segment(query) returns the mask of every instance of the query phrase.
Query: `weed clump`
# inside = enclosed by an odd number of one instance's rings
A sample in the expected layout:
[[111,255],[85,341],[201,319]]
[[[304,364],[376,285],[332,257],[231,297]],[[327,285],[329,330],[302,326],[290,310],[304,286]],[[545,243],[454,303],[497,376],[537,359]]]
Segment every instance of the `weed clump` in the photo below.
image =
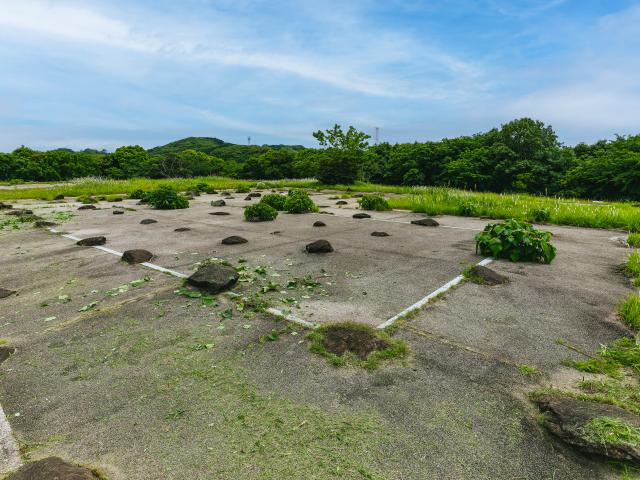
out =
[[189,203],[186,197],[178,195],[177,191],[169,186],[160,186],[160,187],[147,193],[146,200],[153,208],[166,210],[173,209],[183,209],[189,207]]
[[88,195],[85,195],[77,197],[77,201],[83,204],[95,204],[99,202],[93,197]]
[[640,233],[630,233],[627,238],[627,242],[630,247],[640,247]]
[[379,195],[366,195],[357,201],[360,205],[361,209],[366,210],[383,211],[392,210],[387,200],[383,197]]
[[264,196],[260,201],[260,203],[265,204],[279,211],[283,211],[287,209],[285,207],[287,196],[275,193],[271,193]]
[[[620,305],[618,309],[619,314],[624,323],[628,325],[636,331],[640,331],[640,295],[634,293],[629,295]],[[640,356],[638,360],[640,361]]]
[[341,322],[322,326],[308,335],[311,351],[324,357],[334,366],[344,366],[350,364],[369,369],[377,368],[381,360],[405,357],[408,353],[408,348],[404,342],[393,339],[387,334],[367,325],[351,322]]
[[132,199],[144,200],[146,196],[146,192],[144,190],[140,189],[135,189],[129,194],[129,198]]
[[535,261],[545,263],[551,263],[556,256],[556,248],[550,243],[551,233],[535,229],[531,224],[518,221],[514,219],[509,219],[504,222],[488,224],[483,231],[475,237],[476,245],[476,251],[480,251],[484,255],[488,255],[494,258],[506,258],[512,261]]
[[236,188],[236,193],[250,193],[251,189],[248,185],[242,185]]
[[307,192],[299,189],[293,189],[289,191],[285,201],[284,208],[288,213],[299,214],[311,212],[317,212],[318,208],[309,196]]
[[551,217],[551,213],[548,209],[544,208],[535,208],[537,209],[533,209],[531,213],[531,217],[532,221],[539,222],[548,222]]
[[246,221],[253,222],[271,221],[275,220],[279,212],[274,208],[264,203],[257,203],[257,204],[246,207],[244,211],[244,216]]
[[585,439],[593,443],[604,445],[622,444],[634,447],[640,446],[640,429],[637,428],[620,419],[603,416],[601,417],[596,417],[588,421],[582,428],[582,434]]

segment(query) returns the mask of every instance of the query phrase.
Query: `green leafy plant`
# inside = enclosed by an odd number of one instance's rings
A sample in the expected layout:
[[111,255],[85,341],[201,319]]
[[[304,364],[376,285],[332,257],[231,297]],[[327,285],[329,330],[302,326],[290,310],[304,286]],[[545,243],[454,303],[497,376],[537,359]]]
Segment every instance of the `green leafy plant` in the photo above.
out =
[[531,218],[533,221],[540,222],[547,222],[551,218],[551,214],[549,210],[544,208],[535,208],[531,213]]
[[237,186],[236,193],[248,193],[252,190],[251,189],[248,185],[242,185],[238,187]]
[[172,209],[183,209],[189,207],[189,203],[187,198],[178,194],[176,190],[168,186],[160,186],[160,187],[148,193],[146,199],[149,204],[155,208],[167,210]]
[[146,193],[144,190],[140,189],[135,189],[129,194],[129,198],[132,199],[137,199],[141,200],[145,199]]
[[260,203],[266,204],[279,211],[284,211],[287,198],[287,196],[275,193],[271,193],[264,196],[260,201]]
[[555,258],[556,250],[550,242],[552,234],[549,232],[537,230],[530,224],[513,219],[509,219],[504,222],[487,224],[483,232],[475,236],[476,244],[476,250],[482,254],[491,256],[495,258],[507,258],[513,261],[536,261],[549,264]]
[[634,247],[640,247],[640,233],[630,233],[627,238],[627,242],[629,246]]
[[77,197],[77,201],[83,204],[95,204],[99,202],[93,197],[88,195],[85,195]]
[[388,201],[383,197],[379,195],[364,195],[358,202],[363,210],[386,211],[391,210]]
[[299,214],[318,211],[318,208],[309,196],[307,192],[299,189],[293,189],[288,192],[284,207],[287,212],[295,214]]
[[276,219],[278,212],[277,210],[267,204],[263,203],[258,203],[254,205],[247,206],[244,211],[244,216],[246,221],[253,222],[272,221]]
[[618,309],[618,313],[624,322],[636,331],[640,331],[640,295],[633,293],[628,296],[620,305]]
[[478,216],[478,204],[470,201],[462,201],[458,207],[458,212],[457,210],[458,215],[465,216]]

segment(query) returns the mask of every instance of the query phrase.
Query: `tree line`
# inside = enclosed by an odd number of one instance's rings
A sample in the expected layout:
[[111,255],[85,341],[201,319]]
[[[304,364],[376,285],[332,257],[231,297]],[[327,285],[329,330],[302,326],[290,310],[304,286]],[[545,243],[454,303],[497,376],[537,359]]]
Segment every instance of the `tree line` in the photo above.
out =
[[421,185],[447,186],[480,191],[513,192],[605,199],[623,199],[640,200],[640,136],[618,136],[612,140],[602,140],[591,144],[581,143],[573,147],[562,145],[552,127],[528,118],[521,118],[487,132],[437,141],[370,145],[369,136],[351,127],[345,131],[337,125],[331,129],[313,133],[321,147],[316,149],[299,146],[246,146],[230,144],[217,139],[192,137],[148,150],[138,146],[123,146],[112,152],[90,150],[78,151],[63,149],[36,151],[23,146],[10,153],[0,153],[0,181],[58,181],[87,176],[100,176],[121,179],[136,177],[166,178],[216,175],[252,179],[317,178],[322,184],[348,184],[358,180],[385,184],[414,186]]

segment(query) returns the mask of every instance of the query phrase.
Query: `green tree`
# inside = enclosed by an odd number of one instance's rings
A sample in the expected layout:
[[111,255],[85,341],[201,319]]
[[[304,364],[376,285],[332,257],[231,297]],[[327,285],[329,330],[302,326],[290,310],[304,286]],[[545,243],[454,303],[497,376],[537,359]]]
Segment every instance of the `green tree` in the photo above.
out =
[[367,140],[370,136],[357,130],[351,125],[345,134],[340,126],[336,124],[333,128],[325,131],[318,130],[312,134],[324,148],[323,154],[320,158],[318,176],[319,181],[325,184],[351,184],[358,178],[363,161],[364,153],[368,146]]

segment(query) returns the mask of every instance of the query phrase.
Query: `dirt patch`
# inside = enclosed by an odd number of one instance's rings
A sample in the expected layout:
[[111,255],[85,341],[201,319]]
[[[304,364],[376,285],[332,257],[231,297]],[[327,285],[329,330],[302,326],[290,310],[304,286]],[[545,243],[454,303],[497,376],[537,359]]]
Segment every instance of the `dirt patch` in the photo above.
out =
[[387,342],[366,331],[352,328],[347,326],[334,326],[327,329],[325,333],[324,346],[328,351],[342,357],[348,351],[353,353],[363,361],[374,351],[385,349],[390,345]]
[[470,279],[476,283],[492,286],[508,283],[509,279],[507,277],[500,274],[491,269],[481,265],[476,265],[469,269],[468,274]]
[[50,457],[25,465],[8,477],[8,480],[99,480],[101,477],[97,475],[92,471],[86,468],[70,464],[57,457]]
[[4,288],[0,288],[0,299],[9,297],[9,296],[14,294],[17,293],[13,290],[11,290]]

